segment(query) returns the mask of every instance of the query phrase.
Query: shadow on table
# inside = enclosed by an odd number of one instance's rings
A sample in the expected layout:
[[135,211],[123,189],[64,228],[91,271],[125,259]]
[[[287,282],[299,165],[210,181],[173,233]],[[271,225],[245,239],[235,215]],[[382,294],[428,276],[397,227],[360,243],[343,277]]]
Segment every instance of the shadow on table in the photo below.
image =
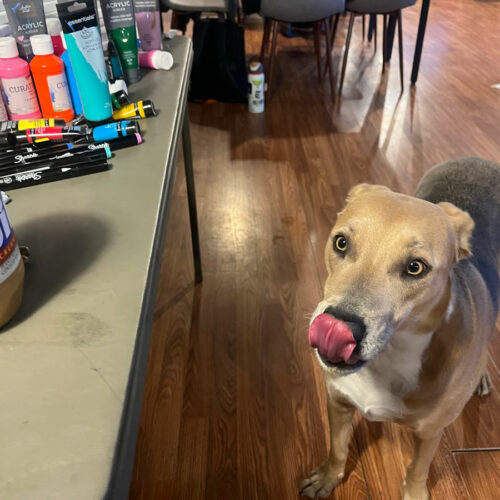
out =
[[26,266],[23,297],[21,307],[13,319],[0,332],[21,323],[35,312],[63,289],[94,262],[105,246],[109,239],[108,228],[103,221],[89,216],[71,213],[66,214],[62,213],[32,219],[29,223],[18,225],[14,228],[19,245],[29,247],[31,254],[30,261]]

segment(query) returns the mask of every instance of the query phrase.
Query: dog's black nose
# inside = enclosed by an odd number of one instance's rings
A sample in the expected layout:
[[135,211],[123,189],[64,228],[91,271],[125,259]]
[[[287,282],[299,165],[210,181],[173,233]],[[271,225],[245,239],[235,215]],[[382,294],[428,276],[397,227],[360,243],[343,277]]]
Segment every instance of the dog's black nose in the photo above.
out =
[[330,306],[325,309],[324,313],[331,315],[347,324],[347,326],[352,330],[353,336],[355,340],[358,345],[363,339],[366,333],[366,328],[363,319],[355,314],[346,311],[342,309],[337,307]]

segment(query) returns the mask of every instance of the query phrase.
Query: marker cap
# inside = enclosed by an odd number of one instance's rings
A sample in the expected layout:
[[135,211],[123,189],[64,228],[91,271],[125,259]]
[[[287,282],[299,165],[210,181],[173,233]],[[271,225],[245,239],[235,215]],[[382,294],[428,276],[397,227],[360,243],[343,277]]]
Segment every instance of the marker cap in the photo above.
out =
[[0,38],[0,58],[12,58],[18,56],[18,50],[16,40],[11,36],[3,38]]
[[30,40],[33,52],[36,55],[48,55],[53,54],[54,51],[51,36],[47,34],[40,34],[38,35],[34,35],[30,37]]

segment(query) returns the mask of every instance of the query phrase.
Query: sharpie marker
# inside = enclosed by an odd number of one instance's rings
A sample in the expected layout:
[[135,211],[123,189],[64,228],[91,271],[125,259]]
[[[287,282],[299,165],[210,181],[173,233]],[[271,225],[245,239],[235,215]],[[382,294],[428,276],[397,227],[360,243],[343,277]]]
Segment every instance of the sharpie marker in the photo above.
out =
[[70,167],[62,167],[56,168],[44,167],[25,171],[9,175],[0,176],[0,188],[7,190],[11,190],[71,178],[109,170],[112,166],[106,162],[96,163],[83,163]]
[[23,164],[6,166],[0,167],[0,176],[4,176],[23,172],[27,170],[46,168],[67,167],[72,167],[79,164],[84,163],[100,162],[108,160],[108,152],[104,150],[96,150],[81,158],[77,157],[50,159],[51,160],[45,159],[32,165],[28,164]]
[[[9,158],[13,158],[19,154],[41,153],[46,154],[53,152],[67,151],[77,147],[87,147],[90,149],[94,148],[98,145],[87,136],[78,143],[71,143],[73,142],[64,143],[47,141],[31,144],[17,145],[0,152],[0,162],[3,163]],[[143,142],[141,135],[137,133],[105,141],[112,151],[140,144]]]
[[90,149],[97,149],[105,147],[109,147],[110,151],[115,151],[121,149],[137,145],[142,143],[142,139],[141,134],[137,133],[135,134],[123,137],[104,142],[85,144]]
[[96,155],[97,152],[103,152],[104,154],[103,158],[110,158],[112,155],[110,148],[106,147],[98,149],[89,149],[84,145],[69,149],[58,151],[49,150],[47,151],[34,152],[23,154],[18,154],[11,158],[5,159],[0,159],[0,169],[7,167],[14,167],[18,165],[30,165],[51,160],[59,160],[73,158],[78,159],[78,160],[86,156],[91,156]]

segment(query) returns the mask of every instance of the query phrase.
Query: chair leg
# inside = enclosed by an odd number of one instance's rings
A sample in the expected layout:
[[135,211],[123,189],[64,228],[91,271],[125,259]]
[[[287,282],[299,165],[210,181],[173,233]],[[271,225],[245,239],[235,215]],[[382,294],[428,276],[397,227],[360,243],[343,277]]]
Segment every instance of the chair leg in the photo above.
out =
[[[334,20],[332,15],[331,19],[330,28],[331,34],[330,38],[331,42],[331,50],[333,51],[335,35],[337,30],[340,17],[340,13],[335,16]],[[328,68],[328,67],[325,63],[325,66],[323,70],[323,76],[325,76]]]
[[329,77],[332,97],[332,101],[335,96],[335,85],[333,71],[332,49],[330,28],[329,19],[325,19],[324,22],[325,28],[326,52],[326,64],[328,67]]
[[[346,44],[343,61],[340,80],[339,91],[339,95],[341,95],[346,69],[348,55],[349,49],[352,33],[354,21],[355,14],[351,12],[350,16],[347,35]],[[375,32],[376,34],[376,27]]]
[[374,49],[374,53],[376,53],[377,47],[377,16],[376,14],[374,15],[373,30]]
[[269,18],[265,18],[264,22],[264,26],[263,35],[260,54],[260,61],[263,65],[264,63],[264,59],[265,59],[268,46],[269,38],[271,27],[272,22]]
[[271,95],[271,90],[273,70],[273,65],[276,49],[276,43],[278,31],[278,21],[273,20],[272,23],[272,29],[271,27],[272,34],[271,51],[269,61],[268,72],[268,76],[267,80],[268,80],[267,86],[268,94]]
[[397,14],[398,31],[399,53],[400,72],[401,86],[401,93],[404,89],[404,78],[403,55],[403,45],[402,22],[402,11],[398,9]]
[[321,72],[322,74],[321,51],[320,35],[321,27],[321,22],[319,21],[314,23],[313,28],[315,49],[317,62],[318,77],[318,81],[321,81],[322,77]]
[[386,54],[387,50],[387,14],[383,14],[383,28],[382,26],[383,32],[383,51],[382,49],[383,55],[383,62],[382,73],[386,72],[385,71]]
[[334,46],[334,41],[336,34],[337,29],[339,22],[340,17],[340,13],[336,15],[332,25],[331,32],[331,38],[330,36],[332,51]]

